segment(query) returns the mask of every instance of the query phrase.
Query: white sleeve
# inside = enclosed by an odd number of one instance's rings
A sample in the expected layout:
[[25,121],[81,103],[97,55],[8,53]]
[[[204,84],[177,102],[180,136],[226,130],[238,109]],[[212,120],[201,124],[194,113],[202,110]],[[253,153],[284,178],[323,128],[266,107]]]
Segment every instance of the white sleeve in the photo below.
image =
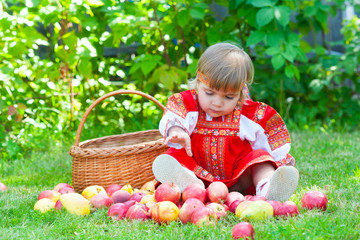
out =
[[[177,126],[182,128],[183,129],[184,129],[190,136],[193,131],[196,125],[198,118],[198,112],[188,112],[185,118],[185,119],[179,116],[171,111],[166,111],[166,112],[163,116],[159,124],[159,130],[162,135],[166,138],[168,135],[168,130],[172,127]],[[181,149],[183,147],[179,144],[168,143],[169,146],[177,149]]]
[[248,118],[243,115],[241,115],[240,122],[240,138],[243,140],[248,140],[252,146],[253,150],[261,149],[267,151],[274,159],[277,162],[283,159],[285,159],[290,150],[290,143],[287,143],[280,147],[273,150],[271,148],[269,143],[268,138],[265,133],[265,130],[257,123]]

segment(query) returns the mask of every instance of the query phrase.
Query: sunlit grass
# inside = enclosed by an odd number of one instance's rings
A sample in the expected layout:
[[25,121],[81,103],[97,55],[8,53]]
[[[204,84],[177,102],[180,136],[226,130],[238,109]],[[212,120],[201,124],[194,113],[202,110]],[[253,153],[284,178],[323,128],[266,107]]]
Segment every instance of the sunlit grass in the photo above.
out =
[[[63,182],[71,183],[71,157],[67,154],[72,143],[64,143],[45,152],[34,151],[27,159],[20,159],[9,162],[1,162],[1,179],[8,187],[8,191],[0,194],[0,239],[231,239],[231,229],[239,220],[232,213],[220,220],[216,226],[199,228],[190,224],[184,225],[179,222],[174,222],[169,225],[159,225],[151,221],[144,222],[123,220],[118,222],[110,220],[106,217],[106,209],[93,213],[88,217],[80,217],[71,215],[65,212],[50,212],[43,214],[32,210],[38,195],[42,190],[51,189],[58,183]],[[297,159],[297,167],[300,173],[300,181],[298,189],[291,198],[299,207],[302,195],[309,190],[318,190],[324,192],[329,199],[328,208],[325,212],[319,211],[310,211],[300,208],[299,216],[285,219],[277,219],[273,218],[252,223],[255,229],[257,239],[360,239],[360,162],[358,156],[360,149],[358,133],[332,133],[294,132],[292,136],[292,155]]]

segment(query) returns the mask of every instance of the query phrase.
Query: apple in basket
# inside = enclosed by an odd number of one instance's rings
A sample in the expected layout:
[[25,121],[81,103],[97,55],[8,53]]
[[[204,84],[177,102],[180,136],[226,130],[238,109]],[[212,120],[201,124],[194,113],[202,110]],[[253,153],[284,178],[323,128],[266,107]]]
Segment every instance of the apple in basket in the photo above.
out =
[[107,216],[114,220],[120,220],[124,218],[125,218],[127,212],[129,208],[128,206],[123,203],[117,203],[112,205],[111,205],[109,209],[108,210]]
[[229,193],[227,186],[222,182],[218,181],[210,183],[206,191],[207,191],[207,195],[209,200],[212,202],[220,203],[224,203],[226,200]]
[[163,223],[167,224],[173,221],[177,220],[177,219],[179,215],[179,210],[177,206],[173,202],[169,201],[160,201],[162,202],[158,202],[154,205],[152,207],[150,210],[150,215],[153,220],[159,223]]
[[58,191],[52,190],[45,190],[41,192],[40,193],[38,197],[38,200],[45,198],[52,200],[55,204],[56,202],[60,197],[61,195]]
[[232,235],[233,239],[254,239],[254,236],[255,232],[253,226],[248,222],[240,222],[233,227],[232,231]]
[[91,185],[93,186],[89,186],[84,189],[81,195],[88,200],[89,200],[94,196],[98,194],[102,194],[107,195],[107,194],[104,188],[100,186],[96,185]]
[[180,201],[181,193],[180,189],[177,185],[173,183],[168,183],[166,182],[159,185],[155,192],[155,198],[157,202],[166,201],[170,201],[176,204]]
[[112,184],[106,188],[106,192],[109,197],[112,197],[112,194],[117,191],[121,189],[122,187],[122,185],[118,184]]
[[48,212],[49,211],[55,207],[55,202],[47,198],[42,198],[36,202],[34,206],[34,210],[37,210],[41,212],[42,213]]
[[205,203],[206,199],[206,189],[202,186],[196,183],[194,183],[187,186],[182,193],[182,199],[184,202],[188,199],[192,198],[196,198],[200,200],[201,202]]
[[186,223],[191,221],[191,217],[195,209],[202,207],[206,207],[205,206],[203,202],[196,198],[190,198],[186,200],[182,206],[179,213],[179,219],[180,219],[182,223],[186,224]]

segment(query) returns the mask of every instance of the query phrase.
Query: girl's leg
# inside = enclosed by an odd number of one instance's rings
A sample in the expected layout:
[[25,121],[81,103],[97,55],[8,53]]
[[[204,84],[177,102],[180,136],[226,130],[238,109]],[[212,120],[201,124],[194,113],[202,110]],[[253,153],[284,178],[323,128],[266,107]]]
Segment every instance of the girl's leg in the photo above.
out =
[[289,199],[296,189],[298,183],[299,175],[297,169],[291,166],[284,166],[280,167],[275,170],[273,164],[269,162],[265,162],[257,164],[252,167],[252,177],[253,183],[256,187],[256,195],[264,196],[269,200],[273,200],[284,201]]

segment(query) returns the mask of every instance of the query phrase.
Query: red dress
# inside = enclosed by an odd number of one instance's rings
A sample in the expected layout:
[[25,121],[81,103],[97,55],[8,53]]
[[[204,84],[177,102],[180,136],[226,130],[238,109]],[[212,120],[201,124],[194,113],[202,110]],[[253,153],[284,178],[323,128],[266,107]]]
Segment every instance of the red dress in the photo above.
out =
[[[274,167],[280,166],[286,163],[290,163],[295,164],[295,160],[288,152],[290,149],[290,138],[284,122],[276,111],[272,108],[263,103],[249,100],[243,105],[238,104],[232,112],[228,115],[212,119],[200,108],[195,90],[190,90],[172,95],[169,99],[163,118],[160,123],[160,132],[167,137],[167,130],[172,126],[180,126],[190,134],[193,157],[189,157],[183,148],[175,145],[169,149],[166,153],[177,159],[181,165],[194,172],[198,177],[204,181],[205,185],[215,181],[222,181],[229,187],[235,184],[247,168],[254,164],[269,161],[273,163]],[[277,158],[275,162],[272,154]]]

